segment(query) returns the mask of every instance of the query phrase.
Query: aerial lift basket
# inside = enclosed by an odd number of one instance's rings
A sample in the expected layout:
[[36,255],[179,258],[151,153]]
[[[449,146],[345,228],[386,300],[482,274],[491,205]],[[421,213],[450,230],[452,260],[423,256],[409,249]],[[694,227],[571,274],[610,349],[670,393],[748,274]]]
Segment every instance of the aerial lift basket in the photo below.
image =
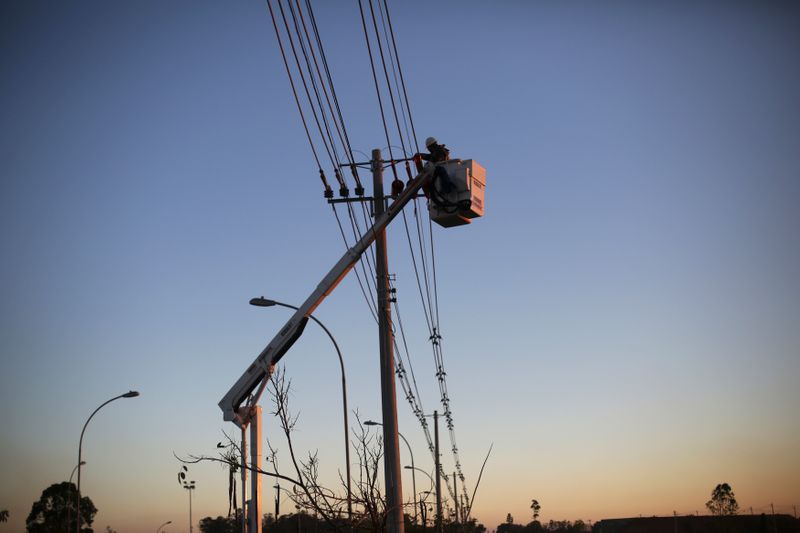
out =
[[486,179],[485,169],[479,164],[471,159],[463,160],[456,159],[436,164],[441,170],[437,169],[430,190],[428,206],[431,220],[444,227],[452,227],[471,223],[471,219],[483,216]]

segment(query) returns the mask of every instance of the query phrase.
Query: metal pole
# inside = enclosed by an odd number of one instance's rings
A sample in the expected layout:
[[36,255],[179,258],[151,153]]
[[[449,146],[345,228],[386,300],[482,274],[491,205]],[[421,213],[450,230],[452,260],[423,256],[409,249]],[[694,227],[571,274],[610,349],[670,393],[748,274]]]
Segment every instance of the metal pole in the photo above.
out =
[[414,461],[413,453],[410,446],[408,442],[403,435],[398,432],[398,434],[402,437],[408,448],[411,457],[412,477],[412,483],[414,506],[414,521],[416,525],[418,522],[418,516],[417,512],[418,506],[416,500],[416,490],[415,473],[416,469]]
[[138,391],[129,391],[129,392],[110,399],[103,403],[93,411],[87,420],[82,429],[79,441],[78,470],[77,491],[77,524],[76,529],[77,533],[80,533],[81,527],[80,500],[81,502],[81,475],[82,453],[82,441],[86,428],[93,417],[101,408],[115,400],[122,398],[129,398],[139,396]]
[[247,426],[243,424],[241,431],[241,492],[242,510],[241,514],[242,526],[242,533],[247,533],[247,502],[246,498],[247,474],[247,466],[246,455],[247,451],[246,436],[246,430]]
[[[67,499],[68,503],[67,508],[68,511],[67,516],[67,526],[66,531],[71,531],[71,507],[72,507],[69,503],[71,500],[71,496],[68,495]],[[75,465],[69,479],[69,487],[71,488],[72,484],[72,480],[75,473],[79,465]],[[82,463],[83,464],[87,463],[84,460]]]
[[275,514],[276,524],[279,516],[280,506],[280,487],[279,483],[272,488],[275,488],[277,492],[276,491],[275,508]]
[[435,446],[436,489],[436,528],[439,533],[442,533],[443,528],[442,517],[441,485],[441,468],[440,461],[439,440],[438,411],[434,411]]
[[772,516],[773,528],[774,532],[777,533],[777,528],[775,516],[774,505],[773,503],[769,504],[771,505]]
[[[387,533],[404,533],[404,520],[402,502],[402,483],[401,478],[396,399],[394,354],[393,349],[393,334],[391,326],[391,308],[386,234],[385,228],[378,231],[375,242],[376,248],[376,268],[379,326],[379,334],[382,404],[384,448],[384,461],[385,487],[386,493]],[[374,208],[374,215],[376,219],[385,213],[383,186],[383,163],[380,150],[375,148],[372,152],[372,161]]]
[[188,490],[189,494],[189,529],[190,533],[194,532],[193,531],[193,522],[192,499],[192,491],[196,489],[195,480],[188,483],[184,482],[183,487],[184,489]]
[[189,488],[190,511],[190,518],[189,516],[190,522],[190,533],[194,532],[193,531],[193,527],[192,506],[192,493],[194,488],[193,486]]
[[[417,508],[415,474],[416,468],[412,449],[409,443],[402,433],[398,431],[398,435],[404,442],[408,448],[411,460],[411,465],[410,470],[412,471],[412,487],[413,491],[412,496],[412,500],[414,503],[414,508],[415,516],[414,520],[415,524],[418,522]],[[377,425],[383,425],[380,423],[368,420],[363,423],[368,426]],[[404,469],[409,469],[407,465]]]
[[261,437],[261,423],[262,409],[259,405],[252,406],[252,412],[250,420],[250,437],[251,459],[251,466],[254,470],[251,476],[251,498],[249,510],[249,514],[250,524],[249,533],[261,533],[261,518],[262,510],[261,479],[258,471],[262,468]]
[[[346,456],[346,471],[348,518],[352,522],[352,502],[351,479],[351,468],[349,438],[349,425],[347,399],[346,376],[342,353],[334,337],[325,325],[312,314],[308,316],[321,327],[330,339],[337,353],[340,364],[342,388],[343,419],[344,425],[344,436]],[[292,309],[297,311],[299,307],[274,300],[268,300],[262,297],[260,298],[254,298],[250,301],[251,305],[262,306],[267,306],[276,305]]]

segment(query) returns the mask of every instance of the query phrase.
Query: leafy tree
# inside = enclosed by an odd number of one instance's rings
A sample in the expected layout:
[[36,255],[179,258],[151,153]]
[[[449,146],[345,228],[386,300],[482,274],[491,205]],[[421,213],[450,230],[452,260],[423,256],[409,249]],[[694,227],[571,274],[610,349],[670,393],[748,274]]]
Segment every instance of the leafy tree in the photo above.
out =
[[716,486],[712,493],[711,499],[705,505],[713,515],[720,516],[736,515],[738,511],[738,505],[731,487],[728,483],[721,483]]
[[533,515],[533,520],[535,521],[538,519],[540,512],[541,507],[538,501],[539,500],[534,499],[532,501],[531,499],[531,504],[530,508],[532,509]]
[[[43,491],[39,500],[34,503],[26,522],[26,529],[28,533],[52,533],[71,532],[76,529],[77,521],[76,497],[78,493],[75,484],[67,482],[60,482],[52,485]],[[81,523],[90,527],[82,527],[81,532],[92,533],[91,525],[98,510],[88,496],[80,499]]]
[[203,533],[237,533],[239,530],[236,520],[232,517],[227,517],[219,516],[215,518],[207,517],[200,520],[199,525],[200,531]]
[[525,529],[523,525],[515,524],[512,515],[508,512],[505,522],[497,526],[496,533],[522,533]]
[[7,521],[9,517],[9,511],[7,510],[4,510],[0,511],[0,522],[7,522]]

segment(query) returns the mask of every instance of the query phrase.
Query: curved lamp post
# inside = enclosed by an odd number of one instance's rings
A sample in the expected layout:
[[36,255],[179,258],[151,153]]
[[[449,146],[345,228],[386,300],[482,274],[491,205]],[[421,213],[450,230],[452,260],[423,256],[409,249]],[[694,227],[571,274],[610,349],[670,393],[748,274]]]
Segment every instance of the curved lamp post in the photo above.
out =
[[[398,430],[398,434],[402,439],[405,443],[409,451],[411,457],[412,483],[412,487],[414,496],[415,495],[414,499],[416,499],[416,493],[415,472],[414,461],[413,452],[410,445],[405,437]],[[364,425],[371,426],[381,426],[384,424],[371,420],[364,421]],[[418,507],[415,500],[415,505],[414,512],[415,510],[414,520],[415,524],[418,523]]]
[[140,395],[138,391],[131,391],[112,398],[102,404],[93,411],[85,423],[81,432],[79,443],[79,450],[77,470],[78,471],[77,490],[77,526],[76,531],[80,533],[81,525],[80,505],[81,495],[81,465],[85,464],[82,460],[82,441],[86,427],[95,414],[104,406],[111,402],[121,398],[129,398],[136,397]]
[[[307,315],[318,324],[325,332],[333,344],[336,350],[339,359],[341,371],[344,430],[346,457],[347,497],[348,511],[348,519],[352,522],[352,502],[350,460],[349,431],[345,369],[343,361],[343,356],[335,339],[326,326],[312,314]],[[279,306],[288,308],[297,311],[298,307],[266,298],[262,297],[252,298],[249,303],[254,306],[261,307],[266,307]]]
[[165,526],[172,523],[172,521],[168,521],[163,524],[159,526],[156,533],[160,533],[161,529]]

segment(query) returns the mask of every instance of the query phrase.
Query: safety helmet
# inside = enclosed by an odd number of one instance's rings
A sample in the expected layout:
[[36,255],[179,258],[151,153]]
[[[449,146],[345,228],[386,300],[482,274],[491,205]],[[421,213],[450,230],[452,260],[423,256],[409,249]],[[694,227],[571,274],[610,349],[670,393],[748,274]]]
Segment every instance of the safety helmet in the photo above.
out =
[[425,142],[425,146],[428,147],[432,146],[430,145],[438,144],[438,141],[433,137],[428,137]]

